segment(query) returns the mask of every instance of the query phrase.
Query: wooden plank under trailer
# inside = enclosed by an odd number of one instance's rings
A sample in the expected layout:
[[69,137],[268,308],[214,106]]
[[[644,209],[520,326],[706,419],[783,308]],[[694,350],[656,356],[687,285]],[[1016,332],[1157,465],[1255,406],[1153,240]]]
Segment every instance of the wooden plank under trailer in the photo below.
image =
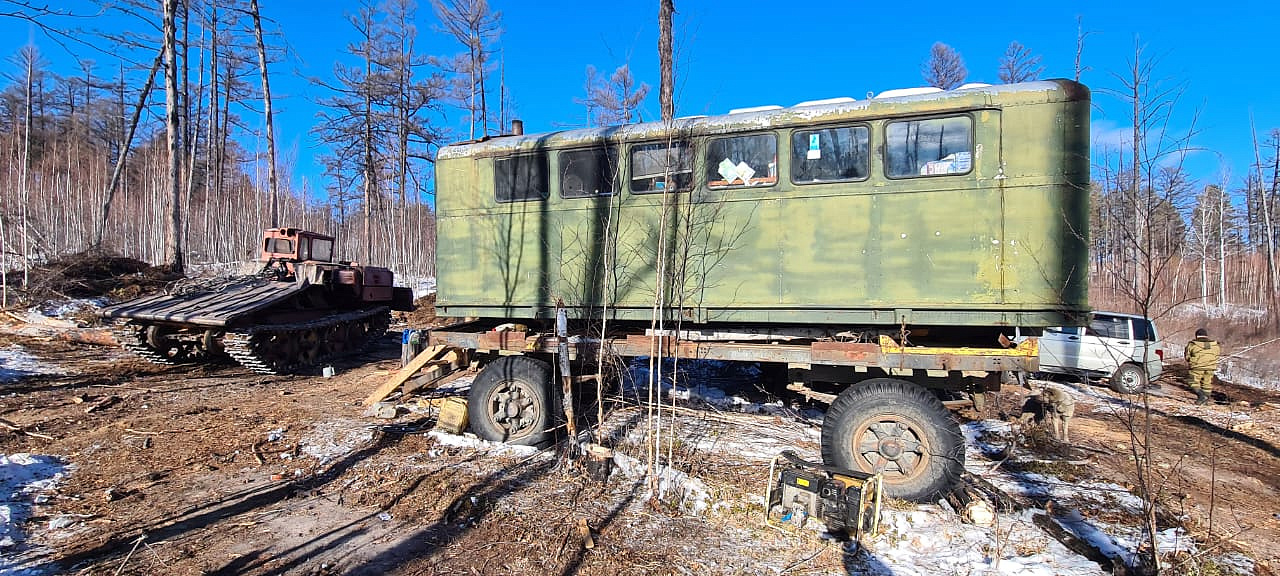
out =
[[[917,371],[939,372],[936,376],[959,372],[1034,371],[1038,369],[1038,343],[1034,338],[1007,348],[901,346],[890,337],[881,335],[877,343],[861,342],[815,341],[803,343],[762,343],[674,340],[670,338],[632,334],[606,340],[604,346],[608,354],[623,357],[651,356],[661,350],[664,356],[695,359],[859,367],[884,369],[888,372]],[[561,343],[553,334],[510,330],[503,331],[487,330],[465,331],[465,325],[456,325],[447,330],[430,331],[427,340],[428,346],[450,346],[485,353],[531,353],[556,354]],[[571,359],[596,359],[602,346],[600,339],[583,336],[570,336],[567,343]]]

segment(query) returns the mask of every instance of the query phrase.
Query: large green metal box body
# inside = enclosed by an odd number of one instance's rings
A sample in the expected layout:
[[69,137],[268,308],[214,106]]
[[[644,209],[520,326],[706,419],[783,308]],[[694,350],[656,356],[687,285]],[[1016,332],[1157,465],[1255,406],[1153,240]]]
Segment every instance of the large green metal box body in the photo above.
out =
[[[575,317],[599,317],[603,303],[609,318],[647,320],[653,315],[660,265],[683,271],[683,281],[661,281],[665,305],[698,322],[858,325],[1045,326],[1061,324],[1087,310],[1087,267],[1089,180],[1089,90],[1076,82],[1059,80],[701,118],[536,135],[508,136],[445,147],[437,158],[437,308],[440,315],[511,318],[550,317],[559,299]],[[611,197],[562,198],[558,151],[608,144],[619,147],[624,160],[632,144],[678,138],[695,146],[694,189],[681,193],[637,194],[628,191],[628,162],[619,162],[620,191]],[[885,176],[883,138],[888,121],[965,114],[974,122],[972,168],[969,174],[899,179]],[[791,131],[853,122],[871,128],[870,174],[864,181],[823,184],[795,184],[789,179]],[[776,134],[778,183],[767,187],[712,189],[705,183],[703,150],[710,139],[728,134]],[[498,203],[494,191],[495,159],[547,151],[550,196],[544,200]]]

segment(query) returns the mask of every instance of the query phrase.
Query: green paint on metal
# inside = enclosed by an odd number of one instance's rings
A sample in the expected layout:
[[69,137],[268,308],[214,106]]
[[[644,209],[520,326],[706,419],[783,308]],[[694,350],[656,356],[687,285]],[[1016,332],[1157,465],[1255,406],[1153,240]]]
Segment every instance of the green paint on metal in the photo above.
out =
[[[1053,81],[679,121],[673,130],[659,123],[491,139],[445,147],[438,156],[437,305],[447,316],[547,317],[559,298],[576,317],[595,317],[607,293],[612,318],[649,320],[657,286],[655,271],[660,260],[683,272],[684,283],[667,284],[667,301],[689,309],[687,317],[709,321],[738,322],[893,325],[907,310],[914,324],[1048,326],[1086,309],[1089,91],[1073,81]],[[613,197],[561,198],[558,154],[550,153],[550,198],[544,201],[496,203],[493,186],[493,159],[516,153],[563,150],[607,143],[621,147],[624,165],[629,144],[674,137],[690,140],[695,148],[695,190],[674,195],[629,193],[627,166],[618,167],[622,190]],[[888,120],[957,114],[973,118],[972,169],[965,174],[899,179],[885,177],[884,134]],[[801,185],[790,182],[792,130],[853,123],[871,127],[870,176],[863,181]],[[777,136],[776,185],[710,189],[703,183],[705,139],[709,135],[771,132]],[[668,234],[666,254],[656,254],[663,231]],[[661,220],[663,200],[672,202],[666,221]]]

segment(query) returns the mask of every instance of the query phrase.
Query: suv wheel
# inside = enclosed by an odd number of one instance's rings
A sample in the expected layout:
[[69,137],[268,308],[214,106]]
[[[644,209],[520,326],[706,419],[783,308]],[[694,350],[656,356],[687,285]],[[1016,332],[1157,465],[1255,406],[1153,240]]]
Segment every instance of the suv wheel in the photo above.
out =
[[1122,394],[1135,394],[1140,392],[1147,386],[1147,376],[1142,368],[1134,364],[1127,363],[1120,366],[1111,377],[1110,382],[1110,387],[1116,392]]

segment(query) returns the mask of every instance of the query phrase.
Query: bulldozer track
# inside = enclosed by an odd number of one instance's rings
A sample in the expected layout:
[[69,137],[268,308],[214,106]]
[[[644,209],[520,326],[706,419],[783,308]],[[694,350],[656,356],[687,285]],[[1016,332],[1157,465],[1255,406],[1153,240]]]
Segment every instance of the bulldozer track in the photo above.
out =
[[113,336],[126,350],[154,364],[167,365],[173,365],[177,363],[146,343],[141,334],[142,326],[125,322],[118,322],[112,329]]
[[209,359],[212,355],[207,351],[194,351],[190,349],[177,349],[174,353],[177,357],[171,355],[151,345],[145,335],[148,325],[126,320],[117,322],[111,329],[114,338],[128,351],[152,363],[162,365],[173,365],[194,363]]
[[385,334],[390,324],[389,308],[385,306],[347,313],[306,322],[257,326],[227,331],[222,341],[225,352],[244,367],[261,374],[285,374],[335,358],[360,352]]

